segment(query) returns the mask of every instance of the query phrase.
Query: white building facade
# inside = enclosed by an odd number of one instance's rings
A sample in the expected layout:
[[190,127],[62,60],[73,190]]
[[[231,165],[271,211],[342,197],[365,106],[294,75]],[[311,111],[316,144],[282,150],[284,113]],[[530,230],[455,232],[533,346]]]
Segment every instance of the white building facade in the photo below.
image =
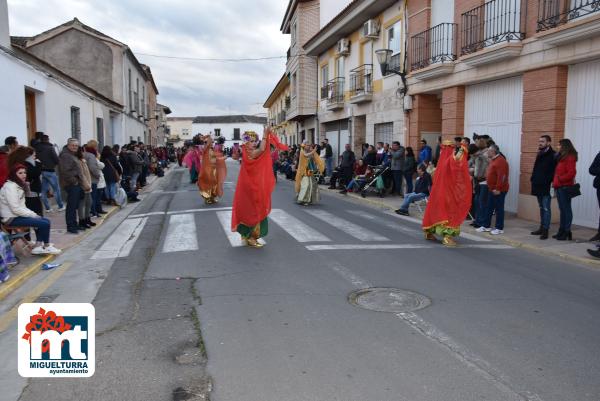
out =
[[246,115],[236,115],[234,116],[198,116],[193,120],[192,129],[192,136],[200,134],[205,135],[210,133],[215,137],[223,137],[226,139],[224,147],[233,147],[235,144],[242,145],[242,137],[245,131],[255,131],[261,138],[267,122],[266,117],[261,117]]

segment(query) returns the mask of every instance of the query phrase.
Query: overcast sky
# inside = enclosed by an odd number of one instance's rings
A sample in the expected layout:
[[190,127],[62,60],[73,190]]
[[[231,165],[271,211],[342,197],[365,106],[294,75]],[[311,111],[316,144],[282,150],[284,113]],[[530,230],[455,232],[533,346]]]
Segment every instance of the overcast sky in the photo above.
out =
[[250,58],[284,56],[289,46],[289,35],[282,35],[279,29],[287,4],[286,0],[112,0],[97,1],[66,0],[8,0],[11,36],[31,36],[61,24],[76,17],[84,23],[130,46],[140,62],[150,66],[159,91],[159,102],[171,107],[174,116],[218,115],[225,114],[254,114],[266,112],[261,106],[285,70],[285,58],[271,60],[235,63],[180,60],[145,56],[139,53],[167,56],[195,58]]

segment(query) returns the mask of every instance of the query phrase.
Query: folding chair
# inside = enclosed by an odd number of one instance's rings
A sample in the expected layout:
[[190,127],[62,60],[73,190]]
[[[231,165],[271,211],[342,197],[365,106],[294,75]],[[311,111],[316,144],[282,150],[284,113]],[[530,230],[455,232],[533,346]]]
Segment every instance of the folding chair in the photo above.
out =
[[428,197],[427,197],[415,202],[413,202],[416,207],[421,215],[425,214],[424,213],[424,209],[426,208],[428,201]]

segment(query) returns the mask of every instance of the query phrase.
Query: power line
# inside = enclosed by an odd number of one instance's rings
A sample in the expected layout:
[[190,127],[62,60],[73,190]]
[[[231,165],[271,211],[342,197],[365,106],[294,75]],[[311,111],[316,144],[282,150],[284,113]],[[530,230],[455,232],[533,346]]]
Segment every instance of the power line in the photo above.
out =
[[258,61],[278,59],[282,59],[288,56],[272,56],[268,57],[248,58],[202,58],[186,57],[172,56],[158,55],[142,53],[136,53],[137,55],[151,57],[160,58],[173,59],[193,61],[203,61],[226,62],[237,62],[254,61]]

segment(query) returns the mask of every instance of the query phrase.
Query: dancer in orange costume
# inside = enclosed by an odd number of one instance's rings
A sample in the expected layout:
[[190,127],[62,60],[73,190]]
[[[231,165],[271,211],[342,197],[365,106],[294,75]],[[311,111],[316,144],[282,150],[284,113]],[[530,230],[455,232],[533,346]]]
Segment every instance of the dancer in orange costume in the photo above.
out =
[[211,136],[207,135],[202,138],[204,142],[204,146],[201,165],[198,182],[200,193],[205,200],[206,205],[216,203],[223,194],[223,185],[227,174],[227,170],[225,162],[226,157],[223,154],[221,144],[214,144]]
[[454,238],[460,234],[460,226],[464,221],[471,207],[471,183],[468,168],[466,147],[462,145],[457,148],[451,141],[445,141],[442,145],[439,160],[433,176],[433,183],[422,224],[426,239],[435,241],[435,234],[443,237],[442,243],[446,246],[457,246]]
[[[271,196],[275,186],[275,181],[270,154],[267,150],[272,146],[280,150],[288,150],[287,146],[280,143],[275,135],[268,130],[264,134],[263,141],[259,141],[258,135],[254,132],[250,131],[245,132],[243,136],[242,155],[242,161],[233,203],[231,228],[233,232],[238,232],[247,246],[258,248],[264,246],[257,241],[268,234],[268,222],[267,217],[271,210]],[[238,158],[239,154],[234,154],[234,158]]]

